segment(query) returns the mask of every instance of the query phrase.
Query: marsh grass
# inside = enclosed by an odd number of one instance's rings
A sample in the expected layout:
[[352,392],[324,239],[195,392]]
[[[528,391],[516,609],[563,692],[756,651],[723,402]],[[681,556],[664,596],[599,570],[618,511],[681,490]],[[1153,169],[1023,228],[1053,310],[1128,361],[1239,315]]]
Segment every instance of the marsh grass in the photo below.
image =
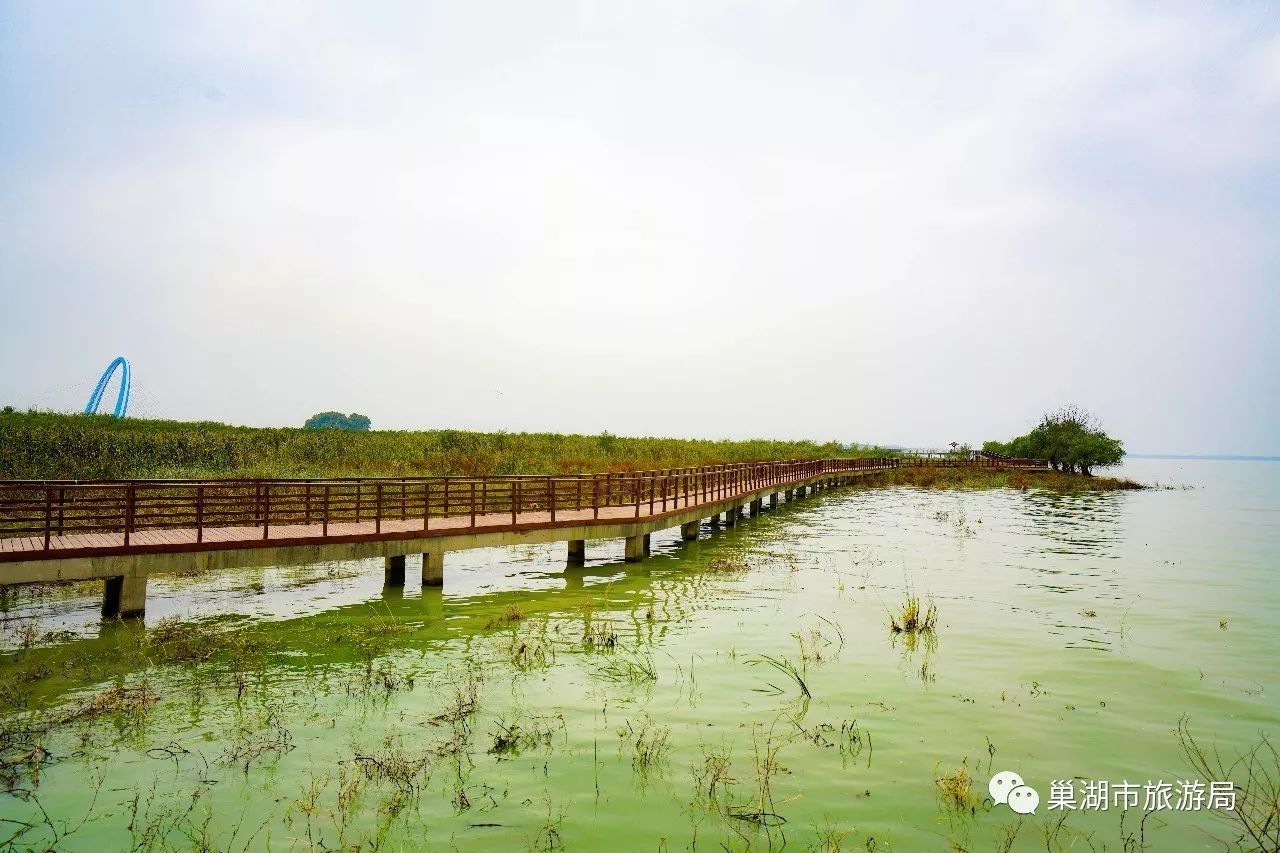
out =
[[546,433],[485,433],[454,430],[408,431],[360,431],[238,427],[209,422],[187,422],[50,413],[0,411],[0,479],[100,479],[153,477],[298,477],[547,474],[622,471],[783,459],[809,459],[889,455],[879,448],[848,451],[838,442],[748,440],[720,441]]
[[1208,745],[1195,739],[1191,731],[1189,717],[1184,715],[1178,722],[1176,736],[1187,760],[1203,780],[1232,780],[1235,792],[1235,809],[1214,813],[1232,828],[1232,839],[1220,839],[1224,846],[1259,852],[1280,850],[1280,751],[1265,732],[1260,733],[1257,742],[1225,755],[1216,744]]
[[751,802],[728,806],[725,813],[729,818],[766,830],[770,848],[775,844],[772,831],[786,823],[786,818],[779,813],[773,790],[773,781],[778,775],[790,772],[779,763],[778,756],[785,741],[775,735],[774,724],[766,730],[759,722],[752,727],[752,756],[756,790]]
[[732,773],[732,756],[730,747],[725,744],[712,746],[702,744],[702,762],[692,767],[695,792],[695,803],[709,809],[720,810],[722,798],[728,800],[731,789],[737,782]]
[[240,768],[244,774],[248,775],[251,765],[262,756],[274,755],[277,760],[294,749],[293,735],[284,722],[284,710],[277,705],[270,704],[262,708],[260,717],[248,725],[243,719],[237,725],[221,758],[222,763]]
[[911,634],[935,631],[938,615],[936,606],[931,599],[923,606],[920,597],[909,590],[899,611],[889,610],[889,626],[892,632]]
[[520,607],[517,603],[512,603],[507,605],[506,609],[501,615],[493,617],[485,623],[484,628],[489,629],[508,627],[515,625],[525,619],[525,615]]
[[936,784],[940,806],[945,811],[957,814],[962,813],[975,814],[980,798],[974,789],[974,781],[966,766],[961,767],[936,779]]
[[589,618],[584,628],[583,643],[587,648],[595,650],[610,651],[616,649],[619,643],[619,639],[615,622],[608,620]]
[[646,778],[653,772],[664,767],[671,749],[670,738],[671,731],[669,727],[659,725],[646,713],[641,719],[638,725],[630,721],[617,732],[622,747],[630,753],[632,768],[639,777]]
[[655,662],[651,654],[646,651],[637,651],[619,650],[618,654],[614,655],[596,671],[605,680],[636,685],[656,682],[659,678]]
[[[785,657],[777,657],[766,655],[758,655],[746,660],[748,666],[766,665],[788,677],[794,684],[801,696],[806,699],[811,698],[811,693],[805,679],[807,673],[803,669],[804,661],[799,669]],[[766,682],[768,688],[755,688],[759,692],[763,692],[772,695],[782,695],[788,691],[777,684],[770,682]]]

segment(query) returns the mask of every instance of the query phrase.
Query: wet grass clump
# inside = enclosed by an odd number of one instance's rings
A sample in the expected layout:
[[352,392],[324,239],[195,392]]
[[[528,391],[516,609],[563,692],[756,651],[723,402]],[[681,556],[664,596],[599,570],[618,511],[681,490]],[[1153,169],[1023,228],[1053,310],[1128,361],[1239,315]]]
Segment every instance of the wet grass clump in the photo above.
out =
[[486,622],[484,628],[489,629],[513,626],[524,620],[525,615],[518,604],[514,603],[508,605],[503,614],[492,618]]
[[942,776],[935,781],[941,806],[945,811],[975,813],[980,800],[973,786],[973,779],[967,769],[962,766],[951,773]]
[[936,605],[930,600],[923,606],[919,596],[909,592],[898,613],[891,610],[889,614],[890,628],[894,633],[902,633],[911,634],[927,632],[933,632],[936,626],[938,617]]

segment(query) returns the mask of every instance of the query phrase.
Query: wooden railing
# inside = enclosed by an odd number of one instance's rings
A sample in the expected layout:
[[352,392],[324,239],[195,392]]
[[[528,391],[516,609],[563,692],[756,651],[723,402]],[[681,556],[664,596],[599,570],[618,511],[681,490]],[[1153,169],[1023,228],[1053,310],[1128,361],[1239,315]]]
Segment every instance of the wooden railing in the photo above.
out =
[[0,483],[0,538],[30,537],[38,550],[49,550],[55,537],[79,534],[114,534],[125,547],[142,530],[194,529],[196,543],[204,542],[205,530],[217,528],[261,528],[261,538],[270,539],[273,526],[317,525],[321,536],[329,536],[329,526],[344,523],[373,523],[373,533],[380,533],[383,521],[416,521],[427,532],[442,519],[468,518],[468,527],[476,527],[478,517],[487,525],[518,524],[521,513],[543,512],[555,523],[558,513],[574,512],[598,520],[602,510],[625,507],[634,518],[719,501],[773,486],[783,487],[826,474],[896,468],[901,460],[894,458],[766,462],[647,471],[576,475],[392,478],[152,480],[108,481],[10,481]]

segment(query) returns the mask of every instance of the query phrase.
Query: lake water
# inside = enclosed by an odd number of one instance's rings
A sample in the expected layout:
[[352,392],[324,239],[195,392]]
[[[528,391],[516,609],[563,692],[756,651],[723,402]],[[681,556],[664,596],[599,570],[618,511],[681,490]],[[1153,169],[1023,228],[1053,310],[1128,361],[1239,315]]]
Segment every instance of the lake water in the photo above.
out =
[[[3,690],[28,702],[6,717],[8,776],[21,795],[0,793],[0,837],[64,850],[175,849],[359,849],[796,850],[1219,850],[1239,833],[1229,815],[1204,809],[1143,811],[1146,784],[1170,783],[1175,807],[1186,782],[1247,781],[1197,772],[1176,736],[1181,719],[1199,742],[1229,758],[1280,723],[1280,463],[1135,459],[1121,474],[1177,488],[1070,495],[1013,491],[835,490],[683,544],[677,528],[654,536],[652,559],[634,567],[621,562],[621,542],[589,542],[586,567],[565,570],[563,544],[449,554],[444,591],[382,591],[380,564],[368,562],[153,579],[147,624],[169,616],[216,627],[228,651],[194,664],[162,646],[141,646],[155,662],[140,663],[138,628],[97,628],[94,596],[23,598],[11,605],[5,639],[67,629],[45,646],[5,655]],[[1052,782],[1070,781],[1079,805],[1088,782],[1138,785],[1138,803],[1068,811],[1048,808]],[[987,782],[996,771],[1013,771],[1040,795],[1039,809],[1026,817],[990,800]],[[894,634],[887,625],[910,590],[938,608],[933,631]],[[63,723],[39,739],[47,759],[19,761],[35,736],[19,732],[29,710],[62,709]],[[144,710],[96,715],[88,701],[112,686],[141,690]],[[946,787],[968,776],[972,788],[949,797]]]

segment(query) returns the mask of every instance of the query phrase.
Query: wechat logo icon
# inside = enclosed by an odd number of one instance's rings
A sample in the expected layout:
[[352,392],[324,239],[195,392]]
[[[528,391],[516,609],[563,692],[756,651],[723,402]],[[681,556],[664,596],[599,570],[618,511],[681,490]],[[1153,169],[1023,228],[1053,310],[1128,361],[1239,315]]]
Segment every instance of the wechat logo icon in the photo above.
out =
[[1009,771],[1001,771],[993,776],[989,783],[989,792],[994,804],[1006,804],[1015,812],[1023,815],[1034,814],[1039,804],[1039,795],[1037,791],[1024,783],[1023,779],[1016,773]]

